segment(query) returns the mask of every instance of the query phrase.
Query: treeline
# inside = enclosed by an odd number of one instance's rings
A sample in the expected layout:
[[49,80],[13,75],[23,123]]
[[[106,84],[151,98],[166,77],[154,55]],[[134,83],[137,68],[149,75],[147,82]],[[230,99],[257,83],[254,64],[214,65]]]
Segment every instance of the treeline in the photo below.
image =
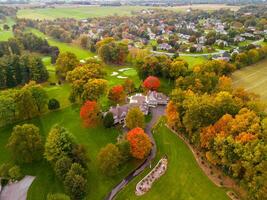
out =
[[5,90],[0,92],[0,126],[4,126],[4,125],[13,123],[17,121],[25,120],[30,119],[39,115],[47,110],[48,96],[46,92],[41,85],[37,85],[35,82],[31,82],[20,89],[13,89]]
[[266,194],[267,176],[266,170],[267,156],[267,132],[265,107],[257,95],[247,92],[242,88],[234,89],[232,86],[232,81],[229,76],[234,69],[234,65],[217,61],[209,61],[195,66],[191,72],[176,78],[176,85],[171,94],[171,100],[167,107],[167,122],[170,127],[186,137],[198,150],[203,152],[207,160],[220,168],[226,174],[232,177],[248,190],[249,195],[249,199],[261,200],[267,198]]
[[56,47],[50,46],[47,41],[40,38],[31,33],[24,34],[19,34],[5,42],[0,42],[0,88],[11,88],[29,82],[31,79],[39,83],[47,81],[49,76],[45,66],[44,66],[40,57],[33,54],[30,52],[34,52],[40,53],[51,56],[52,63],[55,63],[60,50]]
[[261,60],[266,58],[267,56],[267,47],[266,45],[256,49],[254,45],[250,45],[249,47],[248,45],[248,49],[242,52],[237,54],[233,54],[232,57],[232,63],[233,61],[238,69],[239,69],[246,66],[253,64]]
[[8,16],[16,16],[17,9],[12,7],[2,6],[0,6],[0,19],[4,19]]

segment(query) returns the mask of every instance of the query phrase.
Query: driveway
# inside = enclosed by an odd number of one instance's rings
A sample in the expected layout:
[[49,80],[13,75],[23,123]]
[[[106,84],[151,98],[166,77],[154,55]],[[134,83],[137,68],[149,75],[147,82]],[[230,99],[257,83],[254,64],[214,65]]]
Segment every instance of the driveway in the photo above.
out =
[[30,176],[25,176],[23,179],[15,183],[8,185],[5,186],[0,194],[0,200],[26,200],[27,198],[27,193],[30,186],[35,178],[36,177]]
[[107,196],[105,199],[106,200],[112,200],[118,192],[124,188],[127,184],[142,172],[143,172],[145,168],[149,166],[152,160],[155,158],[156,154],[156,145],[151,130],[153,126],[158,120],[161,116],[165,114],[165,106],[159,106],[155,108],[151,108],[150,110],[152,114],[152,118],[150,122],[146,125],[145,130],[145,131],[149,136],[150,137],[153,144],[152,150],[151,151],[149,155],[140,166],[139,166],[126,177],[117,185],[115,186]]

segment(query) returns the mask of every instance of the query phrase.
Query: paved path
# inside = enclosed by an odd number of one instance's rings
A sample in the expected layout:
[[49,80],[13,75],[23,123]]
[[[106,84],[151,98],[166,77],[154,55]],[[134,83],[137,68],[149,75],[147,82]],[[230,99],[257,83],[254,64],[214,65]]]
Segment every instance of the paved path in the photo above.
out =
[[155,158],[156,154],[156,146],[151,130],[153,126],[158,120],[161,116],[165,114],[165,106],[159,106],[155,108],[152,108],[151,110],[152,114],[152,118],[150,122],[146,125],[145,131],[149,136],[150,137],[153,144],[152,150],[151,151],[149,155],[140,166],[139,166],[126,177],[117,185],[116,185],[106,197],[105,200],[112,200],[120,190],[121,190],[132,180],[142,172],[143,172],[145,168],[149,166],[152,160]]
[[26,200],[27,198],[27,193],[30,186],[35,178],[36,177],[30,176],[25,176],[23,179],[16,183],[15,183],[8,185],[5,186],[0,194],[0,200]]

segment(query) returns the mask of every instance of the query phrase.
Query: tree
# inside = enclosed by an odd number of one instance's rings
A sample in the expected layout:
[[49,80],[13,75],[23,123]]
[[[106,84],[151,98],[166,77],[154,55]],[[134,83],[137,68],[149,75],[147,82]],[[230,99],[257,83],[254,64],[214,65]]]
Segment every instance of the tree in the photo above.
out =
[[22,179],[23,177],[23,175],[19,166],[15,165],[14,166],[10,168],[8,172],[9,176],[11,179],[11,180],[16,181],[14,180],[18,181]]
[[116,85],[118,86],[114,86],[110,89],[108,94],[108,98],[112,103],[114,105],[122,103],[124,103],[126,98],[126,94],[122,85]]
[[57,193],[53,194],[48,194],[47,196],[47,200],[71,200],[70,197],[64,194],[60,193]]
[[93,101],[94,100],[98,100],[101,96],[105,96],[107,93],[108,85],[108,81],[104,79],[91,79],[85,84],[83,88],[84,88],[82,95],[82,98],[84,101],[89,100]]
[[72,87],[72,91],[71,91],[75,98],[81,99],[82,98],[82,94],[84,91],[84,87],[86,83],[88,83],[89,80],[94,79],[99,79],[104,77],[105,73],[103,70],[103,66],[101,63],[94,61],[96,60],[91,60],[91,61],[87,63],[77,67],[73,70],[67,73],[67,81],[69,81],[70,82]]
[[61,158],[65,156],[69,157],[70,156],[73,149],[74,141],[73,136],[63,127],[58,125],[54,125],[50,131],[47,137],[45,145],[45,151],[44,155],[47,160],[53,163],[54,163]]
[[82,47],[82,48],[86,49],[88,46],[88,36],[84,35],[80,37],[80,44]]
[[177,108],[173,102],[174,101],[170,101],[167,106],[166,110],[167,122],[168,126],[175,130],[177,130],[182,127],[181,120],[180,121],[179,111],[178,113]]
[[70,52],[63,52],[65,53],[60,53],[57,59],[56,64],[56,72],[60,78],[61,78],[65,79],[67,72],[71,71],[79,64],[79,60],[77,59],[76,55]]
[[21,118],[22,119],[29,119],[34,117],[38,115],[38,108],[31,93],[28,89],[24,88],[22,88],[19,92],[16,97],[16,99],[19,115]]
[[144,88],[146,88],[148,90],[157,90],[160,86],[160,80],[156,77],[154,76],[150,76],[146,78],[143,83]]
[[71,155],[73,162],[74,162],[78,163],[84,167],[86,168],[87,166],[87,164],[89,160],[86,148],[83,144],[77,144],[75,145],[74,146],[72,152],[72,157]]
[[72,164],[72,160],[68,157],[64,156],[65,157],[62,157],[58,160],[57,160],[55,164],[54,169],[56,175],[60,180],[64,180],[66,175],[70,169]]
[[128,78],[126,79],[125,80],[123,84],[124,91],[128,94],[133,93],[135,90],[135,86],[134,81]]
[[58,100],[54,98],[53,98],[49,100],[48,103],[48,109],[51,110],[55,110],[60,108],[60,104]]
[[86,101],[82,107],[81,106],[80,112],[80,116],[83,121],[83,124],[87,127],[93,127],[99,124],[101,118],[100,109],[97,103],[98,102],[92,101]]
[[7,146],[11,151],[14,157],[18,162],[27,163],[31,163],[34,161],[42,159],[43,145],[39,132],[39,128],[31,124],[25,124],[23,125],[18,125],[14,127],[11,135],[8,141]]
[[168,72],[170,77],[174,79],[180,76],[185,76],[187,71],[188,71],[188,63],[185,61],[181,59],[175,59],[171,64],[169,67]]
[[126,116],[125,123],[126,121],[126,126],[130,129],[132,129],[138,127],[144,128],[145,122],[145,118],[143,113],[138,107],[134,107],[132,108],[128,111],[128,112]]
[[85,178],[82,176],[78,174],[75,174],[71,169],[67,174],[64,182],[64,186],[67,192],[71,197],[73,199],[77,200],[81,200],[85,197],[86,193],[87,182]]
[[109,128],[113,126],[114,124],[114,117],[112,112],[107,112],[103,119],[103,124],[105,128]]
[[144,159],[150,152],[152,148],[152,144],[149,137],[148,136],[144,131],[142,128],[141,128],[138,127],[133,129],[127,133],[127,140],[128,140],[130,144],[131,152],[132,156],[138,159]]
[[100,151],[98,155],[98,160],[99,166],[102,172],[107,175],[110,176],[115,175],[121,162],[121,155],[119,151],[118,147],[113,144],[109,144],[100,150]]

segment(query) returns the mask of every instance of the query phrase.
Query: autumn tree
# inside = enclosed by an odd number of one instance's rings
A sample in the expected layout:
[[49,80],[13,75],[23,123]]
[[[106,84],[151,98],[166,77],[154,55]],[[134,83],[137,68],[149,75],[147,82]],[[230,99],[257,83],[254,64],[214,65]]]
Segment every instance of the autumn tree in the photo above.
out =
[[104,79],[91,79],[84,85],[83,89],[82,97],[83,101],[89,100],[94,101],[92,100],[98,101],[101,96],[105,96],[107,94],[108,86],[108,81]]
[[177,130],[182,127],[181,121],[180,118],[178,110],[177,112],[177,107],[175,105],[172,101],[170,101],[167,106],[166,110],[167,122],[168,126],[175,130]]
[[133,93],[135,90],[135,85],[133,80],[128,78],[126,79],[125,80],[122,86],[123,86],[124,90],[127,94]]
[[181,59],[175,59],[169,66],[168,70],[169,78],[170,76],[173,80],[174,79],[180,76],[185,76],[187,72],[188,68],[188,63],[185,61]]
[[153,76],[150,76],[146,78],[143,83],[143,87],[148,90],[157,90],[160,86],[160,81],[157,77]]
[[101,149],[98,155],[98,160],[99,166],[102,172],[107,175],[110,176],[114,175],[117,173],[119,165],[120,165],[121,161],[121,155],[119,150],[118,147],[113,144],[108,144],[108,145]]
[[132,107],[134,108],[131,108],[128,112],[126,116],[125,123],[126,121],[126,126],[130,129],[132,129],[138,127],[144,128],[145,123],[145,119],[144,114],[140,109],[141,108],[136,107]]
[[142,128],[141,128],[138,127],[133,129],[127,133],[127,140],[129,141],[130,145],[131,152],[132,156],[138,159],[144,159],[150,152],[152,148],[152,144],[150,139],[148,135],[146,134]]
[[25,124],[23,125],[18,125],[14,127],[11,135],[8,141],[7,147],[10,149],[14,157],[18,162],[27,163],[32,163],[33,161],[40,160],[42,157],[43,149],[43,145],[39,131],[39,128],[31,124]]
[[65,156],[68,157],[70,156],[73,148],[74,142],[73,136],[68,132],[65,128],[58,125],[54,125],[50,131],[47,137],[45,145],[45,150],[44,155],[46,159],[50,162],[55,162],[61,158]]
[[67,74],[67,72],[71,71],[79,64],[79,60],[77,59],[76,55],[70,52],[63,52],[65,53],[60,53],[57,59],[56,64],[56,72],[59,77],[65,79]]
[[97,103],[98,102],[92,101],[86,101],[82,107],[81,106],[80,112],[80,116],[82,120],[84,125],[87,127],[93,127],[97,125],[100,121],[101,117],[100,113],[100,109]]
[[118,86],[113,86],[109,91],[108,95],[108,99],[110,100],[113,105],[124,103],[126,99],[126,94],[122,85],[116,85]]

